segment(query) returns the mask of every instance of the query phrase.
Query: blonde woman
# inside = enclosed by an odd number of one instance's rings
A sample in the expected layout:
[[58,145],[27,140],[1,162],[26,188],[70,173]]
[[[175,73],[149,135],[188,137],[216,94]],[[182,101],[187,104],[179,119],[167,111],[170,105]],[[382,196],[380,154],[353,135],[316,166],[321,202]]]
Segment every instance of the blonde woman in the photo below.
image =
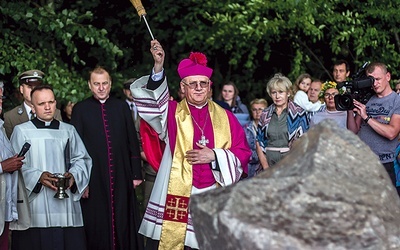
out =
[[267,92],[273,101],[273,104],[262,112],[258,126],[257,135],[257,152],[261,166],[265,169],[271,167],[283,158],[288,153],[293,142],[309,129],[309,122],[305,110],[296,104],[290,99],[291,95],[292,83],[288,78],[279,73],[274,76],[267,84]]

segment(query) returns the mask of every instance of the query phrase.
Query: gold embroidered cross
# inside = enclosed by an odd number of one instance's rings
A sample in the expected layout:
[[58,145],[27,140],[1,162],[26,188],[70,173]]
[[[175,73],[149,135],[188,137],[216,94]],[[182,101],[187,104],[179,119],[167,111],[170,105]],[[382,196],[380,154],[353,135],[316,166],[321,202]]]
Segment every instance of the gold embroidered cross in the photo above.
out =
[[[188,204],[184,201],[179,202],[181,198],[179,197],[170,197],[176,199],[174,200],[170,199],[167,203],[166,207],[166,211],[168,215],[172,220],[180,220],[187,216],[188,208]],[[178,218],[179,215],[179,219]]]

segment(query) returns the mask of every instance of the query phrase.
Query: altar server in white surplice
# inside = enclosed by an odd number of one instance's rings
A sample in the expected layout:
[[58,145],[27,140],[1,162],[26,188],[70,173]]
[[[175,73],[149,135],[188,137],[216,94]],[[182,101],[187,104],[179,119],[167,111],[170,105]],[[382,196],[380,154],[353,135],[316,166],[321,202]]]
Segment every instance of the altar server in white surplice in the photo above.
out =
[[[12,231],[12,243],[13,249],[54,249],[75,250],[86,249],[82,215],[80,203],[80,199],[84,194],[89,181],[92,161],[79,135],[73,126],[55,119],[56,102],[52,88],[47,85],[41,85],[32,90],[31,94],[32,102],[32,109],[36,115],[35,119],[16,126],[11,137],[12,146],[17,153],[26,141],[32,145],[25,156],[24,164],[21,169],[24,178],[29,200],[31,215],[30,229],[23,231]],[[59,173],[70,179],[66,193],[69,197],[64,199],[54,198],[57,188],[54,183],[58,182],[55,173]]]

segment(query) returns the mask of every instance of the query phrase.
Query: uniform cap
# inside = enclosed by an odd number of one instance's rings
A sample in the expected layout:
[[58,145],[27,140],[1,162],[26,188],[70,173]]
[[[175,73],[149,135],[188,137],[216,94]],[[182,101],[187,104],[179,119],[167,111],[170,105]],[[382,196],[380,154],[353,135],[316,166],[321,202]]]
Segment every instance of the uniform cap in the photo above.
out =
[[19,80],[20,84],[27,84],[32,86],[36,86],[42,84],[43,80],[43,79],[45,75],[42,71],[38,70],[30,70],[24,72],[19,76]]

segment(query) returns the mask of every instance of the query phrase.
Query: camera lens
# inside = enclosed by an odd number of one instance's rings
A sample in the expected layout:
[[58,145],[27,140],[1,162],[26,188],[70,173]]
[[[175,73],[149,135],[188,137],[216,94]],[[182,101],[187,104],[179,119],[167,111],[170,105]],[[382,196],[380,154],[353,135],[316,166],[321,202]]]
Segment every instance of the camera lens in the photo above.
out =
[[352,110],[354,107],[353,100],[352,96],[348,94],[343,94],[345,95],[336,95],[334,99],[335,101],[335,105],[337,110],[340,111]]

